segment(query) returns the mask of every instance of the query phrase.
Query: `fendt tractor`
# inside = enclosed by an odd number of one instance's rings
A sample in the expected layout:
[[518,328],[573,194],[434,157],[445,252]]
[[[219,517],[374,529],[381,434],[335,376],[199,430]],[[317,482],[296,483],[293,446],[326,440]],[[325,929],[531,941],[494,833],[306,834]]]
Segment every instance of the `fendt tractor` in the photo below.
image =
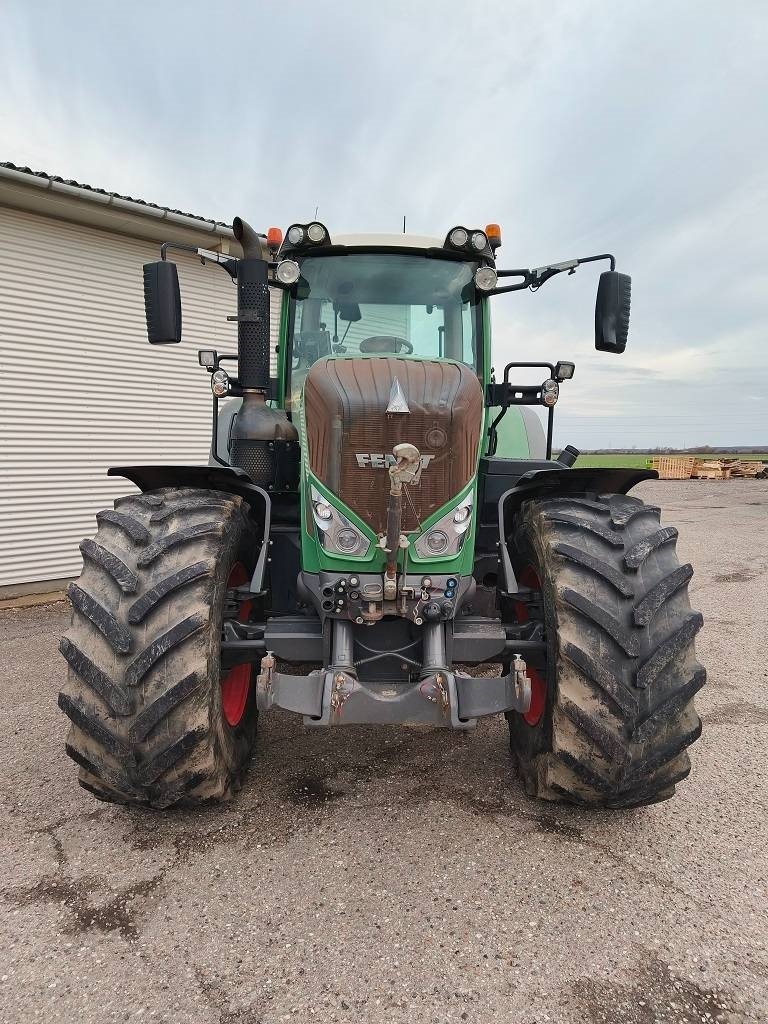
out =
[[[552,457],[553,413],[561,388],[574,374],[573,362],[509,362],[498,380],[492,368],[490,298],[522,289],[538,290],[555,276],[604,260],[596,297],[595,346],[608,354],[624,352],[629,324],[630,278],[616,271],[614,256],[598,255],[530,269],[496,269],[500,228],[452,227],[442,239],[409,235],[332,235],[317,221],[259,233],[238,217],[232,225],[243,258],[169,242],[143,272],[149,343],[180,343],[183,319],[177,266],[165,258],[169,249],[188,249],[232,278],[237,296],[238,353],[198,352],[213,393],[212,442],[208,464],[131,466],[108,469],[139,488],[97,515],[97,537],[82,542],[83,573],[69,589],[73,621],[60,646],[70,672],[58,704],[71,721],[66,750],[79,766],[79,783],[100,799],[159,807],[227,798],[240,786],[254,747],[258,714],[274,706],[302,717],[306,728],[368,723],[472,730],[481,716],[506,715],[513,758],[528,795],[584,805],[623,809],[667,799],[691,768],[686,748],[701,734],[693,699],[706,677],[693,648],[703,618],[691,610],[687,590],[693,569],[677,562],[674,527],[660,525],[660,510],[626,493],[656,473],[625,468],[575,468],[578,451],[569,445]],[[279,344],[270,340],[270,296],[280,298]]]

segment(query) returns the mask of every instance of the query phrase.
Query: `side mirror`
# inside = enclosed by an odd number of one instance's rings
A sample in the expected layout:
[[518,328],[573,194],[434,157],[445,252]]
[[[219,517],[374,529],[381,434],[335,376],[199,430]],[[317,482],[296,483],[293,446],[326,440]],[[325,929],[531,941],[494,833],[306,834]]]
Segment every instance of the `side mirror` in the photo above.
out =
[[182,320],[180,290],[176,264],[166,261],[160,261],[143,265],[145,306],[148,340],[153,345],[173,344],[181,342]]
[[595,308],[595,348],[600,351],[612,352],[619,354],[624,352],[627,340],[630,314],[631,286],[631,276],[614,271],[606,271],[600,275]]

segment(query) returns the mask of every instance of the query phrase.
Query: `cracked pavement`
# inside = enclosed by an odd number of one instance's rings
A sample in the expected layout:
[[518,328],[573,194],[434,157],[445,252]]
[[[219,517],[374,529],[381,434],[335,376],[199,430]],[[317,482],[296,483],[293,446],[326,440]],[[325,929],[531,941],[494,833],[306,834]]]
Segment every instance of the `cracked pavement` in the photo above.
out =
[[297,719],[278,711],[263,717],[252,767],[242,792],[232,803],[189,811],[149,812],[102,805],[75,784],[76,769],[63,752],[66,721],[55,705],[65,666],[56,646],[68,614],[63,604],[0,612],[2,701],[0,1022],[159,1020],[168,1024],[271,1024],[278,1021],[402,1022],[501,1021],[516,1024],[648,1024],[763,1021],[768,1017],[768,843],[766,609],[768,605],[768,481],[690,482],[645,482],[633,492],[664,509],[663,522],[680,528],[680,559],[693,562],[692,603],[706,618],[696,645],[710,681],[697,699],[705,734],[692,749],[693,772],[672,801],[637,811],[600,813],[527,800],[511,769],[504,719],[485,720],[472,735],[378,727],[304,732]]

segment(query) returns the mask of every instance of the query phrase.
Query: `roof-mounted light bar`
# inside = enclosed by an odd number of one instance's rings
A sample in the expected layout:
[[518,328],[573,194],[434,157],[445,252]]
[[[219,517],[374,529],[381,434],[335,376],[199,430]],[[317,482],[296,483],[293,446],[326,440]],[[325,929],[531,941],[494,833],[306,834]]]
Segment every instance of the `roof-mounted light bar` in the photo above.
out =
[[326,246],[331,244],[329,231],[322,223],[314,221],[307,224],[296,223],[291,225],[286,232],[281,251],[309,248],[317,246]]
[[444,243],[445,248],[456,250],[477,256],[484,256],[493,258],[493,252],[490,245],[488,236],[485,231],[478,229],[469,229],[459,225],[449,230]]

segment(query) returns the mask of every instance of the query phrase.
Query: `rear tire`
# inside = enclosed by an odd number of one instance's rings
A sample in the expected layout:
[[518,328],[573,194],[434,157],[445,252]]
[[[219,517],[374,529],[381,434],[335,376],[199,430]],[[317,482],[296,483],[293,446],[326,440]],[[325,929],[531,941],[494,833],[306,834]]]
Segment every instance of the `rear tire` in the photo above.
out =
[[[69,666],[67,682],[59,697],[59,705],[72,722],[65,749],[80,767],[79,783],[102,800],[158,806],[228,799],[241,783],[254,741],[257,718],[255,687],[251,685],[235,725],[229,725],[222,704],[220,648],[228,581],[236,566],[252,573],[257,534],[242,498],[221,492],[172,487],[116,500],[113,508],[97,515],[99,527],[95,539],[82,541],[83,573],[68,590],[73,609],[70,627],[59,647]],[[231,591],[227,616],[237,614]]]
[[540,579],[548,650],[546,672],[541,674],[540,715],[508,714],[511,748],[529,795],[544,799],[615,808],[638,806],[668,799],[691,768],[686,748],[699,737],[702,725],[693,705],[694,694],[705,684],[706,672],[695,659],[694,638],[702,624],[702,615],[691,611],[687,590],[693,568],[679,563],[675,550],[676,529],[659,525],[660,510],[626,495],[583,495],[531,502],[522,507],[510,547],[516,573],[531,572]]

